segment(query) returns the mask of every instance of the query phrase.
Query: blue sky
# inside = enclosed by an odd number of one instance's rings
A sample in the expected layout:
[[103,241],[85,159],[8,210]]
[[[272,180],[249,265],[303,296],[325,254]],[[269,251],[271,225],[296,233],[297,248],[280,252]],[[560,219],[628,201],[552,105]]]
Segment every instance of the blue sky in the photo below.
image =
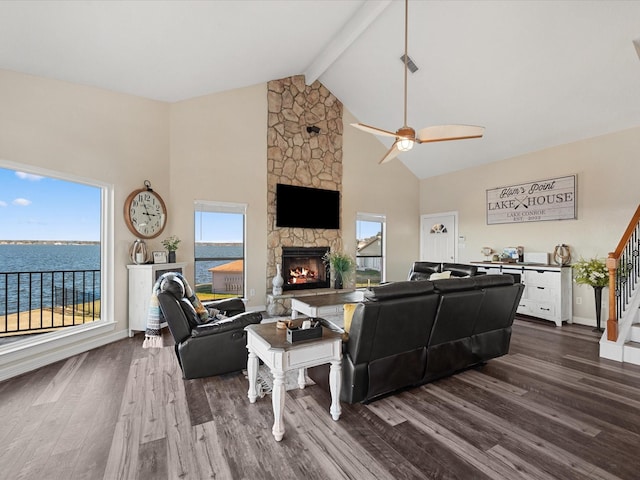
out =
[[195,215],[195,242],[240,243],[243,241],[243,216],[238,214],[203,212],[197,212]]
[[99,188],[61,180],[0,168],[0,240],[21,240],[100,241],[100,205],[101,193]]
[[[8,169],[0,168],[0,240],[46,240],[69,241],[100,241],[100,188],[48,177],[44,177]],[[237,215],[205,212],[201,223],[199,213],[195,217],[196,241],[211,242],[242,242],[243,234],[242,215]],[[359,238],[367,238],[376,234],[379,230],[379,224],[372,222],[361,222],[357,234]],[[171,232],[163,232],[168,236]]]

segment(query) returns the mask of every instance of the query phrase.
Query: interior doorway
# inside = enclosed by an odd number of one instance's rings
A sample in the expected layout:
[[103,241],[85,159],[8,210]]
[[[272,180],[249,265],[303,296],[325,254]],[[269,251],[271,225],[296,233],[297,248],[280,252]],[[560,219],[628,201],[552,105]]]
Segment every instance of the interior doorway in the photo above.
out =
[[446,212],[442,213],[421,215],[420,230],[420,261],[445,262],[456,262],[458,257],[457,245],[458,217],[458,212]]

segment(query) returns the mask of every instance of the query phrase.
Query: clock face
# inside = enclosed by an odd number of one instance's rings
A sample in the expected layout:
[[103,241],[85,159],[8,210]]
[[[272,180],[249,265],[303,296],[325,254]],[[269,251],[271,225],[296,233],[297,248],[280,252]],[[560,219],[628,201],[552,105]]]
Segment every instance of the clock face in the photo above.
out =
[[127,225],[133,233],[143,238],[153,238],[159,235],[164,228],[166,220],[166,209],[163,201],[160,196],[153,191],[142,189],[132,193],[125,203],[125,217]]

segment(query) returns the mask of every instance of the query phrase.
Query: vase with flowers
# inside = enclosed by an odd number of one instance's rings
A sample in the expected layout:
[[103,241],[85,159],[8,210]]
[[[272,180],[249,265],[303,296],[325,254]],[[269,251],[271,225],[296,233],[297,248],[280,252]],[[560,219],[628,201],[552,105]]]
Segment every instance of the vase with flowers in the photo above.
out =
[[342,289],[346,278],[356,267],[356,262],[354,258],[345,252],[339,251],[332,251],[327,253],[323,256],[323,260],[326,265],[330,266],[334,276],[334,289]]
[[574,281],[578,284],[590,285],[594,290],[597,324],[594,331],[602,332],[604,330],[600,327],[602,300],[602,289],[609,285],[609,275],[605,259],[595,257],[587,260],[582,259],[572,265],[574,274]]
[[181,240],[177,236],[173,235],[167,238],[166,238],[161,242],[163,246],[168,252],[168,263],[176,263],[176,251]]

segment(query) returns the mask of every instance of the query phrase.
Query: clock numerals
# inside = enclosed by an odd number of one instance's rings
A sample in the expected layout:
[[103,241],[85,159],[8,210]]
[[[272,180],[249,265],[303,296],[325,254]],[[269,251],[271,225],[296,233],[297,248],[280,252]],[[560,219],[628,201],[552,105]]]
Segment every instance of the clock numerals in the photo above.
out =
[[125,214],[128,226],[132,232],[146,238],[153,238],[158,235],[164,229],[166,216],[164,203],[161,198],[155,192],[144,190],[140,190],[131,194],[125,205]]

